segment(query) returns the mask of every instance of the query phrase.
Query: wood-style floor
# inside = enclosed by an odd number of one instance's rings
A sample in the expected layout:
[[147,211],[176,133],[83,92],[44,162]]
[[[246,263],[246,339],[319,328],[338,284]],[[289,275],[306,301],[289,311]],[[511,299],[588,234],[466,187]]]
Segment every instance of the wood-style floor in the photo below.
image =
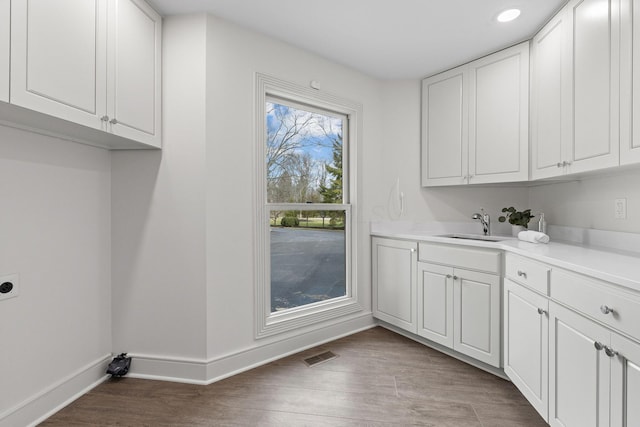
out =
[[[377,327],[300,353],[207,386],[203,386],[125,378],[104,383],[45,421],[42,426],[334,426],[391,426],[538,427],[547,425],[510,382],[506,381],[382,328]],[[309,368],[301,360],[327,349],[337,354],[337,358]]]

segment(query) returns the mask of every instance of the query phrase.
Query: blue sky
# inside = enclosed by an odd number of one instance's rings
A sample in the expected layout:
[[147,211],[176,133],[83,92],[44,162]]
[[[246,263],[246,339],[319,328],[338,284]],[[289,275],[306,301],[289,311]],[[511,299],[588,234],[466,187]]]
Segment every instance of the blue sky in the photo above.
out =
[[[268,133],[273,133],[283,124],[283,129],[290,128],[296,123],[307,123],[303,130],[305,134],[294,139],[298,146],[301,152],[309,153],[315,160],[328,163],[332,163],[332,138],[342,132],[342,120],[331,116],[327,116],[298,109],[284,105],[272,102],[267,102],[266,106],[267,114],[266,120]],[[279,143],[285,133],[282,129],[274,140]],[[328,137],[323,130],[323,128],[329,133]]]

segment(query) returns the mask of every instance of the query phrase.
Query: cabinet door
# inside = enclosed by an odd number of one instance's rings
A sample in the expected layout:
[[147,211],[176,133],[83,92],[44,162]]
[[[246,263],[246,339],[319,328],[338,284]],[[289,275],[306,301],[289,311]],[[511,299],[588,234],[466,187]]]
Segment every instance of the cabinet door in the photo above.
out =
[[453,349],[453,268],[434,264],[418,262],[418,333],[417,334]]
[[459,269],[454,269],[453,273],[454,285],[454,342],[453,349],[493,366],[500,367],[501,352],[500,345],[501,340],[500,311],[500,281],[499,276]]
[[0,0],[0,101],[9,102],[9,87],[10,83],[9,79],[10,63],[10,0]]
[[572,0],[567,7],[571,17],[571,55],[573,90],[573,106],[574,128],[568,172],[573,173],[615,166],[619,164],[619,92],[620,72],[619,63],[620,58],[619,45],[619,0]]
[[640,0],[627,0],[621,2],[621,15],[622,19],[621,26],[621,85],[620,150],[620,164],[640,163]]
[[564,174],[564,169],[562,163],[564,156],[563,150],[571,141],[571,114],[570,91],[571,85],[568,61],[566,12],[561,11],[532,39],[531,66],[531,178],[538,179],[551,177]]
[[611,348],[619,354],[612,358],[611,380],[611,427],[623,427],[640,426],[640,344],[631,341],[613,333],[611,340]]
[[161,17],[142,0],[111,0],[109,6],[108,98],[107,108],[109,119],[109,130],[115,134],[159,147],[161,143]]
[[373,316],[410,332],[417,333],[416,296],[417,282],[416,278],[417,260],[417,243],[380,238],[372,238],[372,248]]
[[106,102],[106,0],[11,0],[11,103],[93,128],[101,128]]
[[529,41],[472,62],[469,67],[469,184],[520,181],[528,181],[529,111]]
[[462,66],[423,80],[422,89],[422,186],[461,185],[467,182],[468,162],[468,147],[467,132],[468,128],[467,109],[466,66]]
[[557,304],[550,302],[550,371],[549,422],[551,426],[566,427],[603,427],[609,425],[609,401],[610,359],[603,350],[596,348],[596,343],[600,348],[609,343],[610,333],[607,329]]
[[549,303],[547,298],[509,280],[505,278],[504,283],[504,370],[507,375],[544,419],[548,421],[548,307]]

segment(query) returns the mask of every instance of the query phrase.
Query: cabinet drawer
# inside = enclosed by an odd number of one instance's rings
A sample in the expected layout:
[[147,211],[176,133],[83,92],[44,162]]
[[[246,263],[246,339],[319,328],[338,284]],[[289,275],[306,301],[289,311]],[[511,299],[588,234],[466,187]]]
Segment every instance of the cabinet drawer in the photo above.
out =
[[505,256],[505,276],[510,279],[516,282],[529,287],[545,295],[549,295],[549,280],[551,269],[545,265],[508,252]]
[[466,247],[435,244],[420,242],[418,254],[419,261],[423,261],[454,266],[462,266],[467,269],[500,274],[502,252],[500,251],[488,249],[477,249]]
[[[628,293],[604,282],[594,280],[578,274],[558,269],[554,269],[551,275],[551,284],[550,289],[551,297],[613,328],[635,337],[640,337],[640,296]],[[605,314],[605,307],[612,308],[612,312]]]

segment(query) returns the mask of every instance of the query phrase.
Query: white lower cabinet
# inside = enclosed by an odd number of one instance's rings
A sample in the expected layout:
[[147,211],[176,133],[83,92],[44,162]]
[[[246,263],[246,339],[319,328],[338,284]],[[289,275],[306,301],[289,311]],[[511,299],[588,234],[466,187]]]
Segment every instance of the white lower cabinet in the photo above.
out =
[[572,311],[552,302],[550,306],[550,403],[549,422],[551,426],[574,427],[603,427],[609,425],[609,402],[610,368],[611,360],[603,350],[604,346],[609,344],[610,332],[602,326]]
[[[470,270],[455,265],[462,258],[472,256],[474,252],[478,253],[477,259],[481,259],[485,252],[495,252],[472,249],[460,249],[450,246],[428,245],[421,242],[419,255],[420,259],[429,259],[431,254],[440,261],[454,265],[444,265],[431,262],[418,262],[418,335],[496,367],[500,367],[500,275]],[[493,271],[496,266],[494,262],[489,262],[485,269]],[[441,256],[450,251],[450,258]]]
[[[372,237],[372,249],[373,316],[383,321],[425,338],[495,367],[500,367],[501,357],[500,315],[501,291],[499,271],[501,251],[453,246]],[[464,268],[456,262],[472,269]]]
[[551,426],[574,427],[613,427],[640,426],[640,345],[581,315],[552,302],[550,308],[551,329],[550,334],[550,414],[549,421]]
[[[502,270],[502,251],[461,245],[408,241],[374,237],[372,241],[373,263],[373,315],[377,318],[492,366],[499,367],[503,364],[505,373],[544,419],[553,427],[640,427],[640,340],[638,336],[638,315],[640,296],[635,291],[512,253],[507,252]],[[501,291],[500,274],[505,271],[504,295]]]
[[548,298],[510,280],[504,279],[504,369],[506,374],[543,418],[548,421],[548,342],[549,321],[548,317],[549,303]]
[[417,243],[415,242],[373,237],[372,242],[372,259],[373,313],[374,317],[413,333],[417,333],[416,294],[416,283]]
[[495,275],[459,269],[454,269],[454,304],[453,308],[454,322],[454,350],[496,367],[500,367],[501,352],[500,347],[500,277]]
[[418,300],[421,308],[418,313],[418,335],[453,349],[453,334],[454,330],[453,305],[453,273],[451,267],[421,262],[418,265]]
[[611,427],[626,426],[640,426],[640,345],[617,334],[613,333],[611,337],[611,348],[618,353],[612,361],[611,378]]

